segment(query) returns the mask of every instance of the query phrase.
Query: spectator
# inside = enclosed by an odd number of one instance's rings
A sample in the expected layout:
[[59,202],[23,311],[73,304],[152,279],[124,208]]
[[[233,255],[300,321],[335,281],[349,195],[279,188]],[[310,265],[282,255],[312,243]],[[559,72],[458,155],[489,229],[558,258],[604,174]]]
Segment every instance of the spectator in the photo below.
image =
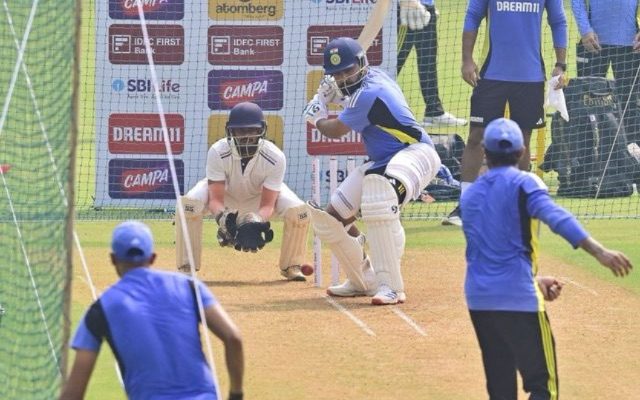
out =
[[199,328],[200,316],[196,301],[196,287],[200,295],[207,326],[224,343],[226,360],[230,383],[230,400],[242,400],[243,358],[242,340],[238,329],[216,299],[200,281],[193,281],[182,274],[159,271],[150,268],[156,258],[151,231],[146,225],[136,221],[126,221],[113,230],[111,260],[120,279],[89,308],[80,322],[71,345],[76,351],[75,362],[59,399],[82,399],[97,359],[103,339],[107,340],[116,358],[123,377],[125,390],[129,399],[171,398],[176,399],[216,399],[216,390],[211,371],[202,351]]
[[637,19],[640,9],[640,2],[636,0],[571,0],[572,9],[581,37],[576,53],[577,73],[578,77],[587,76],[606,77],[610,66],[616,82],[616,90],[622,114],[625,110],[624,123],[628,142],[640,142],[640,125],[639,82],[633,82],[640,67],[640,35]]
[[[551,75],[559,77],[556,89],[563,86],[566,67],[567,25],[562,0],[547,0],[539,2],[508,2],[493,0],[469,0],[462,39],[462,78],[474,88],[471,98],[471,121],[469,135],[461,160],[461,189],[463,193],[477,177],[483,161],[483,150],[481,143],[485,126],[493,120],[504,116],[507,102],[509,106],[510,117],[519,124],[523,132],[525,142],[525,153],[519,162],[519,168],[528,171],[530,162],[529,143],[532,130],[545,126],[544,103],[545,75],[544,63],[541,57],[541,35],[543,11],[547,10],[548,23],[551,27],[556,59]],[[474,60],[473,53],[480,23],[487,18],[488,53],[479,70]],[[445,225],[462,225],[458,206],[441,222]]]
[[522,132],[515,122],[502,118],[490,122],[484,133],[484,147],[489,171],[477,179],[461,197],[460,206],[462,211],[463,229],[466,239],[466,254],[467,270],[465,282],[466,300],[481,351],[490,399],[518,399],[516,373],[520,372],[525,392],[531,393],[529,399],[558,399],[558,384],[555,345],[543,299],[554,300],[560,293],[563,285],[551,277],[536,277],[536,241],[533,237],[538,221],[542,221],[576,248],[581,247],[617,276],[626,276],[633,267],[624,254],[604,247],[589,235],[572,215],[553,202],[544,183],[534,174],[516,169],[518,161],[526,152]]
[[467,124],[467,120],[455,116],[449,112],[445,112],[439,95],[437,67],[437,52],[438,48],[437,31],[437,25],[438,14],[435,7],[435,0],[400,0],[399,14],[398,37],[397,74],[399,75],[411,50],[415,47],[420,86],[425,107],[423,126],[427,127],[444,126],[463,126]]

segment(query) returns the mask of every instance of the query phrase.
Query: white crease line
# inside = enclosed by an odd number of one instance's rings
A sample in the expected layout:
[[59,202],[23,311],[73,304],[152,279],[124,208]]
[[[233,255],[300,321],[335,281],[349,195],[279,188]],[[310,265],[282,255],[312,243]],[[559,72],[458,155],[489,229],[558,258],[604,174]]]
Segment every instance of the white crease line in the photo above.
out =
[[402,311],[399,309],[395,307],[391,307],[391,310],[402,319],[422,336],[427,336],[425,330],[421,327],[406,314]]
[[564,283],[569,283],[574,285],[577,287],[587,291],[596,296],[598,296],[598,293],[594,290],[577,282],[572,280],[568,277],[560,277],[559,280]]
[[324,295],[323,298],[330,304],[339,311],[344,314],[366,333],[371,336],[376,336],[376,334],[361,320],[343,306],[327,295]]

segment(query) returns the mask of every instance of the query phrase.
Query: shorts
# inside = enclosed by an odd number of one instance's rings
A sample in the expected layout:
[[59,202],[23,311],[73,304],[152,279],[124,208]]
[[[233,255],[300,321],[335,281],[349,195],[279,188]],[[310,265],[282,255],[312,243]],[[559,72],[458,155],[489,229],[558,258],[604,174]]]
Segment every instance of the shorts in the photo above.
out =
[[544,82],[511,82],[481,79],[473,90],[471,101],[470,121],[472,126],[486,127],[489,122],[505,116],[506,103],[509,105],[509,118],[517,123],[524,130],[530,130],[545,127],[544,100],[544,94],[545,86]]

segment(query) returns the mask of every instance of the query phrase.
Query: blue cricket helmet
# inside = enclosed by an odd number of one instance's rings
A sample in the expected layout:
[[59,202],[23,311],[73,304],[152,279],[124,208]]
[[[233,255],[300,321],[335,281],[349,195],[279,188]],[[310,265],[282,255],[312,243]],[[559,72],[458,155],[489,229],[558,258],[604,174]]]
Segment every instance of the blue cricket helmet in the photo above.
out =
[[333,74],[344,70],[358,64],[362,67],[366,66],[367,64],[365,52],[358,42],[352,38],[348,37],[339,37],[329,42],[324,50],[324,56],[323,67],[326,74]]
[[[267,126],[262,109],[257,104],[250,102],[242,102],[237,104],[231,109],[227,123],[225,128],[227,141],[232,151],[232,155],[236,158],[250,158],[258,153],[263,143],[263,139],[266,135]],[[236,130],[243,128],[256,128],[260,131],[256,134],[249,134],[240,132]]]
[[266,124],[262,109],[257,104],[250,102],[242,102],[237,104],[231,109],[227,123],[225,128],[249,128],[253,127],[258,128],[263,128]]

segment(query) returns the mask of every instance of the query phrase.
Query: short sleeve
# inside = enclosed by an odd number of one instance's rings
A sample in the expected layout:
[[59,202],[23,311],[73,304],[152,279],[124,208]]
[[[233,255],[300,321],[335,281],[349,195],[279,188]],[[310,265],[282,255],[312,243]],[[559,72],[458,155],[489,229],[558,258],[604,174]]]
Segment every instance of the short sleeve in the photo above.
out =
[[208,180],[213,181],[225,181],[226,179],[224,169],[224,165],[221,156],[213,145],[208,151],[206,169],[206,176]]
[[542,180],[541,178],[536,175],[532,173],[526,173],[522,182],[521,187],[524,192],[529,195],[530,194],[540,191],[548,192],[548,188],[546,184]]
[[205,284],[199,280],[197,280],[197,285],[199,289],[204,309],[214,305],[218,303],[217,299],[216,298],[211,292]]
[[272,167],[267,175],[263,184],[264,187],[270,190],[276,191],[280,191],[282,184],[284,180],[284,176],[286,168],[286,162],[283,156],[283,158],[277,162]]
[[372,93],[368,91],[361,91],[355,94],[355,98],[350,102],[348,107],[339,115],[338,119],[343,123],[356,132],[363,132],[371,123],[368,117],[369,112],[371,109],[376,96]]
[[98,299],[86,312],[79,324],[71,344],[71,348],[78,350],[85,350],[97,352],[99,351],[103,340],[107,333],[107,322],[100,302]]

